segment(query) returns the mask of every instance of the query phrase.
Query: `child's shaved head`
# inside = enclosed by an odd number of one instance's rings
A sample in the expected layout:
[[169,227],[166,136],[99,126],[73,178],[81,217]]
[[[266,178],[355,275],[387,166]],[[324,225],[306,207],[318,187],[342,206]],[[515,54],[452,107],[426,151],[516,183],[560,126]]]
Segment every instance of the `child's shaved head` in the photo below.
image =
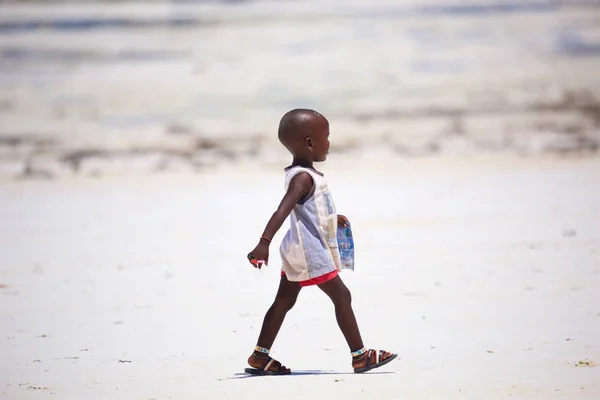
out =
[[279,139],[284,146],[290,150],[303,142],[306,137],[310,135],[313,126],[316,122],[326,120],[324,116],[314,110],[306,109],[295,109],[286,113],[282,118],[279,125],[278,135]]
[[312,166],[312,162],[321,162],[326,160],[330,145],[328,138],[329,136],[329,123],[323,115],[313,110],[307,109],[295,109],[288,112],[282,117],[279,127],[278,136],[280,141],[290,152],[294,158],[294,163]]

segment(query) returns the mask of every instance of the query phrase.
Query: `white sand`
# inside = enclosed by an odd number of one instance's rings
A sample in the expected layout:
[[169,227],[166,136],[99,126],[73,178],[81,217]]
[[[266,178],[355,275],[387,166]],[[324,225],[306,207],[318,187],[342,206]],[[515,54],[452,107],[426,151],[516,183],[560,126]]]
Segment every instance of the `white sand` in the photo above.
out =
[[[0,34],[0,360],[0,399],[226,399],[279,397],[289,399],[505,399],[600,399],[600,282],[600,160],[592,147],[600,141],[597,112],[599,95],[598,8],[569,5],[560,10],[462,15],[420,13],[420,6],[463,4],[438,0],[327,2],[298,2],[251,2],[233,6],[122,2],[112,5],[3,4],[0,23],[37,19],[117,17],[164,20],[176,16],[194,16],[218,23],[171,30],[161,26],[81,31],[42,30]],[[239,379],[279,280],[278,234],[269,268],[256,272],[245,260],[282,195],[282,168],[288,157],[273,134],[281,114],[296,105],[319,108],[332,122],[332,155],[325,167],[339,210],[352,220],[357,242],[357,271],[342,274],[350,289],[366,345],[399,352],[401,358],[374,374],[352,375],[350,357],[328,299],[315,288],[305,289],[273,348],[273,355],[295,371],[318,370],[331,373],[271,378]],[[595,154],[590,160],[549,160],[543,154]],[[77,169],[64,157],[81,150],[90,154]],[[414,160],[410,157],[425,154],[444,157]],[[474,155],[495,154],[494,158],[467,158]]]
[[292,369],[334,371],[338,374],[264,378],[230,379],[242,371],[278,282],[279,257],[275,243],[269,269],[254,271],[245,259],[282,194],[282,176],[279,166],[258,174],[257,168],[192,176],[180,175],[2,183],[0,187],[0,283],[8,286],[0,290],[0,399],[216,399],[257,398],[316,399],[338,397],[349,399],[498,399],[512,396],[529,399],[600,399],[600,368],[574,365],[580,361],[600,362],[600,161],[447,160],[388,162],[386,167],[355,165],[351,172],[334,160],[324,166],[339,209],[353,221],[357,244],[357,271],[342,274],[354,295],[354,305],[366,344],[399,352],[401,359],[369,375],[352,375],[348,350],[337,327],[329,300],[315,288],[305,289],[285,323],[272,353]]

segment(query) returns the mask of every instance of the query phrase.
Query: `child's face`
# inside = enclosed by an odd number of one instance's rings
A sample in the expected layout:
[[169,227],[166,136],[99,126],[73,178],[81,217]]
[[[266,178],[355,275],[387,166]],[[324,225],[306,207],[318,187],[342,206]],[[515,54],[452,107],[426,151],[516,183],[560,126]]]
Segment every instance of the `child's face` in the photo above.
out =
[[326,160],[329,150],[330,146],[330,142],[328,138],[330,133],[329,130],[329,125],[327,120],[323,119],[323,120],[316,124],[314,131],[313,137],[313,141],[314,161],[318,162],[322,162]]

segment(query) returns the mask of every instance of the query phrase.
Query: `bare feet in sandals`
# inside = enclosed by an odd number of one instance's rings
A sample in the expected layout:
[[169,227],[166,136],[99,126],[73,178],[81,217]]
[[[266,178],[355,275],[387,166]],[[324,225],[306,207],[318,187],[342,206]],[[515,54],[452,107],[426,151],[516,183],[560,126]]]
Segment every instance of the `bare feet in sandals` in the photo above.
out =
[[379,350],[369,349],[364,353],[356,357],[353,357],[352,365],[355,373],[362,373],[382,366],[388,363],[394,359],[398,356],[397,354],[388,352],[383,350]]
[[253,374],[264,375],[287,375],[291,374],[291,370],[282,365],[280,362],[265,354],[260,354],[260,355],[255,352],[248,359],[248,364],[254,368],[250,369],[246,369],[245,371]]

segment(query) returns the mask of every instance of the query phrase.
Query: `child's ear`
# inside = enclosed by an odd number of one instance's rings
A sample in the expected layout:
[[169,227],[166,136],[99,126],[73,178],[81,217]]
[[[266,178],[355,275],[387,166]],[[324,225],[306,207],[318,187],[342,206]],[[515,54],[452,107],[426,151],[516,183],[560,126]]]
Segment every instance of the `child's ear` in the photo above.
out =
[[310,148],[314,147],[313,146],[312,142],[312,138],[310,137],[306,137],[305,140],[305,145]]

